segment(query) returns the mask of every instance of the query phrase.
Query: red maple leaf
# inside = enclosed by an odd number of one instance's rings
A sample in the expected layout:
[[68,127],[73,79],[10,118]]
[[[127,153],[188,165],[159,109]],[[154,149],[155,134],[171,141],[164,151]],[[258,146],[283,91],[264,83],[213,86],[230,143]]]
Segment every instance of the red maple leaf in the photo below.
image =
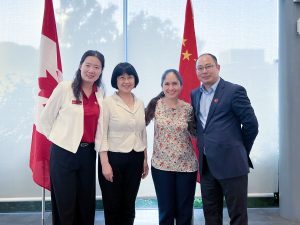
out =
[[46,69],[46,77],[39,77],[38,80],[40,91],[38,94],[38,96],[45,97],[45,98],[49,98],[52,92],[57,85],[58,83],[48,71]]

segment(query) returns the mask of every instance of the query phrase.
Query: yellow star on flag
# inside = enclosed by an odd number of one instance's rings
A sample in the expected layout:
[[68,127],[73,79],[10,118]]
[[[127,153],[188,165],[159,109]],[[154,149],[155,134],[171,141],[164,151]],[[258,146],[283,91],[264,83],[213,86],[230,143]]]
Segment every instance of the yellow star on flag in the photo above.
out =
[[186,51],[182,53],[183,57],[183,60],[188,59],[186,60],[191,60],[189,58],[192,54],[189,53],[187,49]]
[[188,39],[184,39],[183,37],[182,45],[185,46],[185,44],[187,40]]

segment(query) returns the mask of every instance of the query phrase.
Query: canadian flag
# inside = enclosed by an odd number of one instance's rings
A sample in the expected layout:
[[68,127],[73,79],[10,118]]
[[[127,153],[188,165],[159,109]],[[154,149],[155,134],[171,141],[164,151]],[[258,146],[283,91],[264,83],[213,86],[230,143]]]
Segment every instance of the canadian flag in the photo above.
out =
[[36,113],[35,121],[33,127],[31,147],[30,158],[30,167],[32,171],[32,176],[35,183],[49,190],[50,190],[50,171],[49,167],[50,153],[50,146],[51,144],[44,135],[39,132],[40,128],[39,119],[41,112],[52,92],[57,85],[62,79],[62,67],[59,46],[52,0],[45,0],[44,13],[41,37],[40,50],[40,59],[38,83],[39,89],[37,100]]
[[[197,58],[198,58],[196,41],[193,15],[192,6],[191,0],[187,0],[186,7],[185,18],[184,31],[181,51],[179,67],[179,71],[182,76],[183,82],[183,88],[181,93],[179,97],[185,101],[190,103],[191,102],[190,98],[190,94],[192,90],[200,85],[199,79],[198,81],[195,68]],[[198,151],[195,138],[192,139],[194,151],[195,151],[198,158]],[[200,183],[200,177],[198,172],[198,177],[197,179]]]

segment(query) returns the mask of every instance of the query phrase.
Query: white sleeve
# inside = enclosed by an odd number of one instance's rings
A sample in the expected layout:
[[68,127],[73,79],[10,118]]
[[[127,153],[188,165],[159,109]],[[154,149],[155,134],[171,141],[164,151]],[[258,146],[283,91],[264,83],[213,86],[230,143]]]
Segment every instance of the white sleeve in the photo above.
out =
[[[147,149],[147,135],[146,126],[146,122],[145,120],[145,125],[143,131],[142,130],[143,134],[142,132],[143,143],[144,143]],[[143,102],[142,104],[142,108],[144,111],[145,113],[145,108]],[[144,121],[145,119],[145,114],[143,114],[144,116]]]
[[102,139],[101,143],[100,152],[107,151],[109,150],[108,135],[109,126],[110,114],[109,105],[110,107],[109,99],[107,98],[103,100],[103,132]]
[[46,136],[48,138],[51,132],[52,128],[53,125],[61,107],[66,94],[65,90],[63,85],[61,81],[53,91],[44,108],[42,111],[38,123],[39,121],[40,132]]

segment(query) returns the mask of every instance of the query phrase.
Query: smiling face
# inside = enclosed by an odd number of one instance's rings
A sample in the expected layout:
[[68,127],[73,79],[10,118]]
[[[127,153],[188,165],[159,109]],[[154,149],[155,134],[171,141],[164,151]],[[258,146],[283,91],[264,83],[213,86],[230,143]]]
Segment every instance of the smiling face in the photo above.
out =
[[117,77],[117,83],[118,91],[122,93],[131,93],[132,90],[135,86],[135,77],[133,75],[129,75],[126,73],[123,74]]
[[175,99],[177,99],[182,89],[182,85],[181,84],[174,72],[168,72],[162,84],[162,88],[166,98]]
[[81,73],[82,82],[85,83],[94,84],[94,83],[99,77],[102,72],[102,66],[100,61],[97,57],[93,56],[88,56],[84,61],[80,67]]
[[210,88],[218,79],[219,77],[220,65],[215,62],[213,58],[209,55],[203,55],[199,57],[196,64],[196,70],[197,78],[202,82],[206,89]]

